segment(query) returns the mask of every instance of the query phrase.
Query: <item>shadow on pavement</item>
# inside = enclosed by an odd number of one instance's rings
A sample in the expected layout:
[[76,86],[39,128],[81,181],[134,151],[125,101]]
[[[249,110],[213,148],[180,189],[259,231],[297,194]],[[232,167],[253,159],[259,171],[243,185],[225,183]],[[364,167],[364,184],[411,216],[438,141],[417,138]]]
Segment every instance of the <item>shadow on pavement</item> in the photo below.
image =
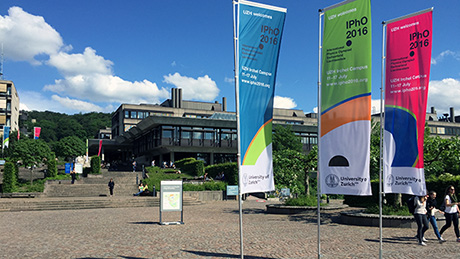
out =
[[129,222],[129,224],[133,224],[144,225],[160,225],[160,222],[155,222],[148,221],[144,222]]
[[[266,214],[266,213],[265,209],[263,209],[243,208],[243,214]],[[227,213],[239,214],[239,210],[225,210],[226,214]]]
[[[242,256],[238,255],[225,253],[216,253],[212,252],[196,251],[186,250],[182,250],[182,251],[190,253],[201,256],[212,257],[231,258],[239,258]],[[252,256],[248,255],[244,255],[244,258],[247,259],[274,259],[276,258],[268,257]]]
[[[414,237],[392,237],[390,238],[383,238],[383,240],[381,240],[385,243],[400,244],[402,245],[413,244],[417,241],[416,240]],[[378,239],[364,239],[365,241],[372,242],[380,242],[380,240]]]

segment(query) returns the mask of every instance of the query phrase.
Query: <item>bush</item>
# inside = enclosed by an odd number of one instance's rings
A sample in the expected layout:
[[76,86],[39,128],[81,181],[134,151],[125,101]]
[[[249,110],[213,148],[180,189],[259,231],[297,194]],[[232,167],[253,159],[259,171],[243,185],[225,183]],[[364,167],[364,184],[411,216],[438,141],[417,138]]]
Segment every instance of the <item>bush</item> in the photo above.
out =
[[184,168],[185,163],[189,162],[196,161],[196,159],[192,157],[188,158],[186,158],[176,161],[175,160],[175,165],[177,168],[181,168],[181,170],[183,166]]
[[148,189],[153,192],[153,186],[155,186],[156,190],[159,190],[161,181],[164,180],[180,180],[183,178],[192,178],[191,176],[183,173],[179,174],[175,174],[176,169],[160,169],[157,167],[146,167],[147,172],[149,177],[141,181],[143,182],[143,183],[148,185]]
[[48,180],[68,180],[71,178],[69,174],[64,174],[66,175],[58,175],[55,177],[48,177],[44,179],[40,179],[34,180],[32,185],[29,184],[31,183],[25,182],[20,186],[18,192],[43,192],[45,183]]
[[[382,208],[382,215],[389,215],[408,216],[412,216],[412,215],[409,211],[407,206],[397,207],[392,206],[388,205],[384,205]],[[379,206],[377,205],[372,205],[365,210],[365,213],[374,214],[379,214]]]
[[[289,198],[285,201],[285,205],[292,206],[303,206],[316,207],[317,205],[317,197],[312,195],[307,196],[303,195],[302,195],[297,198]],[[321,203],[320,206],[325,206],[328,204]]]
[[212,165],[206,167],[205,170],[209,177],[215,178],[219,173],[224,172],[225,180],[229,185],[237,185],[238,183],[238,167],[236,162],[232,162],[234,163],[227,163]]
[[176,167],[181,170],[182,173],[186,173],[193,176],[200,176],[204,174],[204,162],[200,160],[197,160],[193,158],[186,158],[176,162]]
[[90,173],[93,174],[100,174],[101,162],[101,160],[99,156],[92,156],[91,159],[91,168]]
[[222,191],[226,190],[226,184],[223,182],[206,182],[202,184],[184,184],[183,187],[183,191]]
[[6,162],[4,166],[3,183],[2,190],[3,188],[3,193],[12,193],[16,191],[17,191],[17,182],[15,170],[15,166],[14,164],[10,162]]
[[[433,191],[437,192],[437,202],[439,205],[442,204],[445,194],[445,190],[447,186],[452,185],[456,187],[460,187],[460,175],[455,176],[450,174],[443,174],[437,178],[426,180],[427,191]],[[379,204],[379,198],[378,193],[379,191],[378,180],[372,180],[371,183],[372,192],[372,196],[355,196],[345,195],[344,200],[344,204],[354,207],[368,207]],[[394,204],[398,194],[385,194],[386,204]],[[411,195],[403,194],[402,197],[403,207],[405,207],[405,201],[408,200]]]

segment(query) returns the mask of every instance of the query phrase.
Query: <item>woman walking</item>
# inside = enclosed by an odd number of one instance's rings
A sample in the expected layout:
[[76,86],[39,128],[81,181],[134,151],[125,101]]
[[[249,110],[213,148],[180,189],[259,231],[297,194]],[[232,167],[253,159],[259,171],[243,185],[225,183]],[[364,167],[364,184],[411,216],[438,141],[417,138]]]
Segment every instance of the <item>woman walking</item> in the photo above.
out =
[[417,237],[419,244],[419,245],[426,246],[424,235],[424,234],[429,227],[429,225],[428,220],[426,214],[427,214],[426,205],[427,195],[424,196],[414,197],[415,203],[414,218],[415,218],[417,225]]
[[459,223],[458,215],[459,211],[458,203],[457,198],[455,194],[455,190],[454,186],[450,185],[451,186],[448,186],[446,190],[446,194],[444,198],[445,210],[445,215],[446,223],[442,228],[440,232],[441,236],[444,232],[444,231],[448,229],[452,224],[452,222],[454,226],[454,230],[457,238],[457,242],[460,242]]
[[443,214],[445,214],[443,212],[437,209],[436,192],[434,191],[429,191],[429,196],[427,200],[426,205],[428,219],[431,224],[433,227],[434,232],[438,239],[440,243],[446,242],[445,241],[440,234],[438,228],[436,219],[435,214],[438,211]]

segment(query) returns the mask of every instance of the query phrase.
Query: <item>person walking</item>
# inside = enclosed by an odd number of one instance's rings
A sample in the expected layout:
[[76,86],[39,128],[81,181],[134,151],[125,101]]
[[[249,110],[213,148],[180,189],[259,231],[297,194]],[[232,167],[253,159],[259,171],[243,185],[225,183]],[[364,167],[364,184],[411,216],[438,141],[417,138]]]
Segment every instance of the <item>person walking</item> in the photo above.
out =
[[436,212],[439,212],[443,214],[445,213],[437,209],[436,192],[434,191],[429,191],[429,196],[426,203],[427,215],[428,219],[432,226],[435,234],[441,244],[442,243],[446,241],[444,240],[439,232],[435,215]]
[[111,198],[113,195],[113,191],[115,183],[114,182],[112,178],[111,178],[108,184],[109,189],[110,193]]
[[75,166],[71,172],[70,171],[71,179],[71,184],[75,184],[74,183],[76,179],[76,173]]
[[427,214],[426,205],[427,195],[423,196],[415,197],[414,199],[415,204],[414,217],[416,221],[417,225],[417,237],[419,244],[419,245],[426,246],[426,241],[428,241],[424,238],[424,234],[429,227],[428,219],[426,215]]
[[448,186],[445,192],[444,202],[445,208],[445,215],[446,223],[442,228],[440,232],[441,236],[444,232],[444,231],[448,229],[452,224],[453,222],[454,227],[454,231],[456,235],[457,241],[458,242],[460,242],[459,223],[458,215],[459,213],[459,208],[457,198],[455,194],[455,190],[454,186],[450,185],[451,186]]

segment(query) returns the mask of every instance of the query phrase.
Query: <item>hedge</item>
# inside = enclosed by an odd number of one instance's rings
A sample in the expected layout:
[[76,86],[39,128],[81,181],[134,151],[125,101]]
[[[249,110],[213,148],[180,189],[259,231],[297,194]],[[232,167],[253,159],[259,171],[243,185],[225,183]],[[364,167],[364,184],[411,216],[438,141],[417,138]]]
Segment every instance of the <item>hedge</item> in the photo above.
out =
[[200,176],[204,174],[204,162],[200,160],[197,160],[193,158],[186,158],[181,160],[180,160],[175,163],[176,167],[177,168],[181,170],[181,172],[186,173],[193,176]]
[[101,161],[100,157],[96,155],[91,157],[91,169],[90,173],[93,174],[98,174],[102,173],[100,171],[101,165]]
[[238,167],[236,162],[232,162],[234,163],[226,163],[207,166],[205,169],[205,172],[208,173],[208,176],[214,179],[214,178],[222,172],[223,172],[225,177],[224,180],[230,185],[237,185],[238,183]]
[[183,191],[222,191],[226,190],[226,184],[223,182],[205,182],[202,184],[183,184]]
[[6,162],[4,166],[3,183],[2,187],[3,193],[12,193],[17,191],[17,182],[15,170],[15,165],[11,162]]
[[[460,187],[460,175],[454,176],[450,174],[444,174],[435,179],[426,180],[427,191],[435,191],[437,194],[437,202],[439,205],[442,204],[445,193],[445,189],[450,185],[452,185],[457,188]],[[372,196],[353,196],[345,195],[344,200],[344,204],[354,207],[367,207],[372,206],[379,203],[379,198],[378,194],[379,190],[378,180],[372,180],[371,183],[372,192]],[[397,198],[397,194],[385,194],[386,204],[394,204],[395,199]],[[408,200],[411,195],[403,194],[402,199],[403,204]]]
[[58,173],[57,169],[57,165],[54,153],[53,152],[50,158],[47,162],[47,177],[56,177]]

